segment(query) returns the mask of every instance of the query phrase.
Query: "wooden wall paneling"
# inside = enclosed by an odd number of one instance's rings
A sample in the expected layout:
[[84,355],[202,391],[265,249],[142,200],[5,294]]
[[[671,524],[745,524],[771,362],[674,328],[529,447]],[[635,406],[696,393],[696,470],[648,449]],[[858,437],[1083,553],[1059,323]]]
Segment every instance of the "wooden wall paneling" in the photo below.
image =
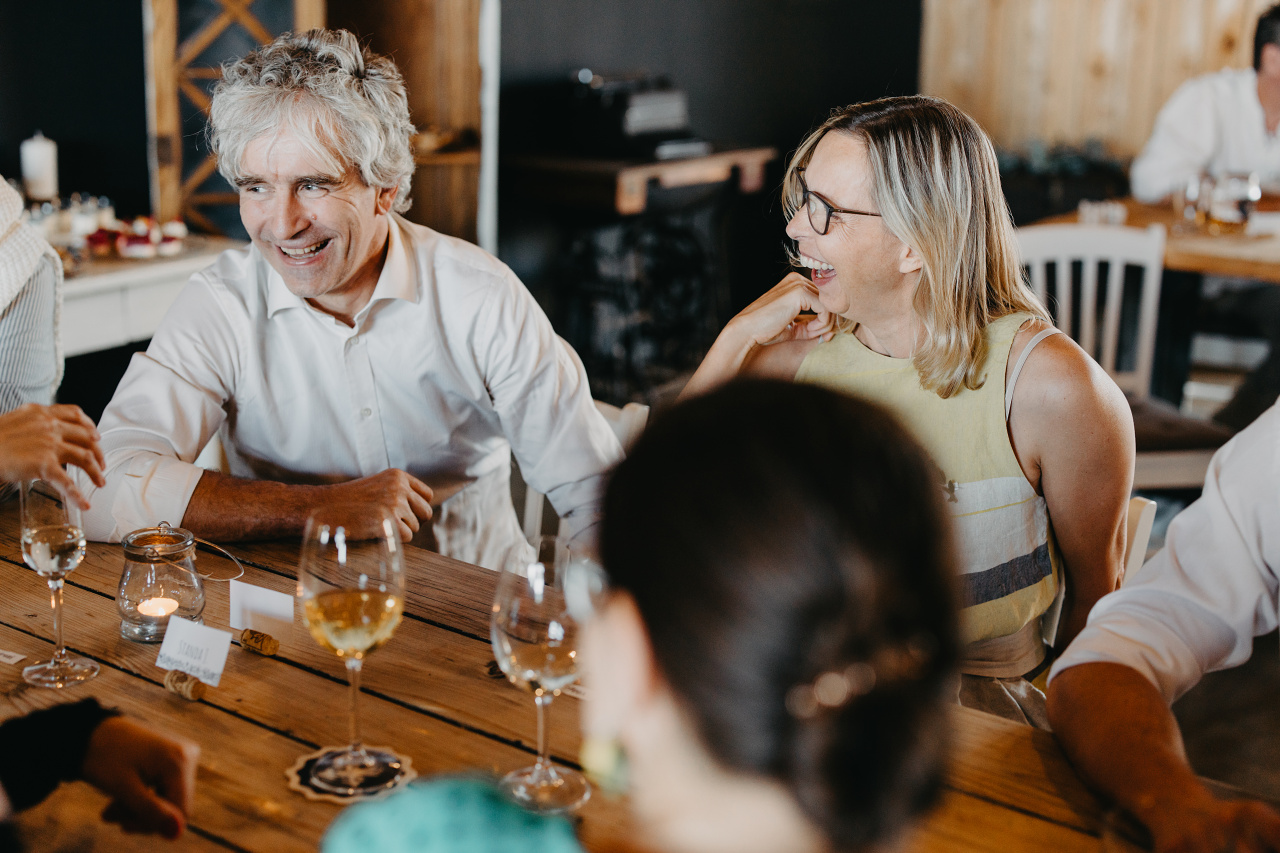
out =
[[1052,0],[1029,0],[1021,5],[1015,32],[1023,58],[1019,68],[1005,69],[1005,73],[1014,74],[1003,109],[1015,118],[1010,127],[1010,138],[1025,139],[1033,138],[1037,128],[1043,124],[1045,111],[1050,108],[1051,103],[1046,96],[1051,53],[1040,46],[1052,46],[1053,42],[1049,34]]
[[1002,145],[1021,150],[1030,139],[1038,139],[1046,142],[1069,138],[1078,126],[1083,94],[1083,75],[1077,73],[1083,60],[1076,46],[1082,41],[1080,34],[1087,11],[1085,4],[1072,0],[1052,0],[1047,44],[1032,45],[1029,49],[1048,56],[1045,85],[1043,91],[1045,104],[1039,125],[1026,128],[1027,136],[1017,141],[996,140]]
[[326,0],[294,0],[294,32],[303,32],[312,28],[324,28],[326,17]]
[[[350,28],[375,51],[392,57],[405,78],[412,121],[418,128],[465,132],[479,140],[482,123],[481,103],[480,30],[481,0],[329,0],[327,7],[332,25]],[[462,151],[418,152],[411,196],[414,203],[406,215],[411,221],[472,241],[477,238],[480,150],[477,144]]]
[[150,195],[153,214],[165,222],[177,217],[181,206],[181,123],[178,98],[178,81],[174,60],[176,52],[178,27],[177,0],[151,0],[143,6],[147,109],[149,129],[148,154],[151,177]]
[[1256,18],[1273,0],[925,0],[920,71],[921,90],[949,99],[975,117],[1002,147],[1022,151],[1030,141],[1079,145],[1090,139],[1101,139],[1117,157],[1137,154],[1148,136],[1159,109],[1178,86],[1191,77],[1226,67],[1248,67],[1252,61],[1252,36]]

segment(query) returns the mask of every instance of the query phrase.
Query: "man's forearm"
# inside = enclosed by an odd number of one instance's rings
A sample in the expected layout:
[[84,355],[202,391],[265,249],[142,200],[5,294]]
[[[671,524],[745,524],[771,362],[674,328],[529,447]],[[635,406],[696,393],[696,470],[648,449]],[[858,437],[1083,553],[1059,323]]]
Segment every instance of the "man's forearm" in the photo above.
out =
[[1061,671],[1048,686],[1048,713],[1054,732],[1073,764],[1087,781],[1107,794],[1149,826],[1191,804],[1213,798],[1196,777],[1187,762],[1179,727],[1161,693],[1134,669],[1114,663],[1087,663]]
[[201,477],[189,501],[181,525],[199,536],[216,541],[234,541],[298,536],[302,533],[308,514],[322,502],[325,486],[295,485],[263,480],[251,480],[236,478],[207,470]]

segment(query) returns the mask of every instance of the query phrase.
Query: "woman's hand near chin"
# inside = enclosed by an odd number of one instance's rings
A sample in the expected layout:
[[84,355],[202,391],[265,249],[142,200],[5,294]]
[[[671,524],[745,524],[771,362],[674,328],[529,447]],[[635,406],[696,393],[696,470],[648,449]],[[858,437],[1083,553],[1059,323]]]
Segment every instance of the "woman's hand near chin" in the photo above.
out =
[[[745,372],[793,378],[810,346],[820,340],[829,340],[834,333],[835,318],[819,301],[817,288],[809,279],[793,271],[776,285],[749,305],[728,323],[681,394],[683,398],[703,393]],[[801,347],[774,346],[789,343],[805,344]]]

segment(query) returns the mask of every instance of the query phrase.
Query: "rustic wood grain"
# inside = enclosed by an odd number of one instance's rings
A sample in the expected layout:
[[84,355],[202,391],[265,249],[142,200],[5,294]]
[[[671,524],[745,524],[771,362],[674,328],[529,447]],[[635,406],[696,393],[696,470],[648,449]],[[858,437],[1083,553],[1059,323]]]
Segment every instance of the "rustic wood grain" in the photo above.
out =
[[[536,719],[531,696],[515,687],[490,666],[494,658],[486,636],[474,637],[435,628],[412,617],[403,621],[388,646],[366,659],[361,682],[366,693],[390,698],[459,727],[482,730],[501,740],[517,745],[532,754],[536,747]],[[121,639],[114,598],[124,558],[117,546],[93,546],[80,567],[69,578],[64,594],[64,635],[69,646],[98,659],[110,660],[158,683],[165,673],[153,666],[159,646]],[[282,644],[274,660],[292,665],[273,668],[269,660],[234,646],[228,660],[228,674],[243,672],[250,680],[268,675],[279,685],[301,690],[316,675],[342,685],[346,683],[345,669],[335,656],[325,651],[310,637],[299,612],[291,633],[274,637]],[[18,627],[42,638],[51,637],[52,618],[43,581],[32,571],[11,563],[0,563],[0,583],[28,594],[20,602],[10,599],[0,600],[0,623]],[[578,699],[561,695],[551,706],[548,729],[551,752],[561,760],[576,762],[580,744]],[[227,583],[207,582],[205,624],[228,631],[229,605]],[[295,584],[285,577],[248,566],[242,581],[292,595]],[[201,570],[230,575],[231,565],[218,562],[221,558],[201,554],[197,563]],[[272,719],[275,727],[294,730],[306,721],[286,713]],[[260,711],[264,714],[271,712],[269,695]],[[469,567],[488,576],[490,571]]]
[[1105,143],[1116,156],[1127,159],[1137,154],[1149,135],[1158,110],[1179,85],[1194,76],[1228,67],[1249,67],[1252,62],[1252,36],[1257,17],[1273,0],[924,0],[920,80],[921,91],[947,98],[971,114],[1004,149],[1023,150],[1033,141],[1079,145],[1093,138]]
[[[338,661],[315,646],[300,623],[282,641],[278,656],[267,658],[233,647],[220,685],[196,703],[165,692],[155,662],[157,648],[120,639],[113,595],[124,560],[119,546],[92,543],[66,589],[66,638],[71,649],[99,660],[104,669],[97,679],[63,692],[31,688],[21,682],[21,666],[49,656],[51,620],[46,589],[40,578],[20,565],[15,505],[0,506],[0,647],[28,656],[16,666],[0,665],[0,718],[91,695],[163,730],[184,734],[203,746],[192,833],[169,849],[177,851],[238,850],[272,853],[313,849],[338,807],[307,801],[287,789],[283,770],[318,745],[345,741],[347,689]],[[529,697],[488,674],[487,603],[497,578],[492,572],[410,548],[411,577],[419,592],[408,610],[434,614],[430,620],[406,618],[389,644],[367,660],[361,708],[366,741],[407,753],[423,775],[456,772],[501,773],[529,763],[533,716]],[[1076,778],[1050,735],[959,707],[954,716],[956,758],[940,807],[922,824],[908,849],[925,851],[1008,850],[1097,851],[1102,808]],[[104,798],[77,784],[19,819],[31,849],[102,851],[152,849],[93,819]],[[626,803],[596,796],[583,811],[578,829],[587,850],[638,853],[642,840],[626,814]],[[289,592],[298,543],[282,541],[235,548],[258,565],[247,565],[244,581]],[[562,697],[553,715],[552,744],[570,755],[577,748],[576,701]],[[226,584],[209,583],[206,623],[222,628],[227,614]],[[223,573],[231,564],[219,555],[200,553],[199,567]]]
[[[478,138],[481,128],[479,34],[480,0],[378,0],[328,0],[329,25],[351,29],[376,52],[392,57],[405,79],[412,122],[418,127],[467,132]],[[412,206],[405,215],[409,220],[470,241],[476,240],[479,197],[479,147],[472,150],[422,157],[413,177]]]

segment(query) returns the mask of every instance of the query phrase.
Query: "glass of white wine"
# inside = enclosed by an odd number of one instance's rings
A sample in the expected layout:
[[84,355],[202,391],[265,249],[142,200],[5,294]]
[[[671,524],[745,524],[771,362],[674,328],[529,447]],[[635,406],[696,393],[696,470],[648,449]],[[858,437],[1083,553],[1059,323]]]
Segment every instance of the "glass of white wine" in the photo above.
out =
[[403,614],[405,583],[401,545],[395,520],[383,510],[372,534],[353,525],[355,519],[369,518],[370,507],[338,507],[315,510],[309,517],[304,534],[298,576],[298,595],[302,600],[306,621],[314,639],[345,661],[350,684],[350,746],[325,752],[311,765],[309,781],[316,789],[346,797],[361,797],[395,787],[405,775],[404,763],[394,752],[366,747],[361,740],[358,706],[361,666],[365,657],[390,639]]
[[506,794],[528,809],[546,813],[565,812],[584,804],[590,796],[590,786],[581,773],[553,765],[548,757],[546,715],[553,697],[578,678],[577,651],[579,628],[588,616],[602,582],[594,564],[573,553],[567,541],[556,536],[541,536],[532,541],[533,551],[509,561],[501,573],[492,610],[491,640],[497,663],[512,683],[533,693],[537,711],[538,756],[534,765],[508,773],[499,784]]
[[85,540],[78,506],[47,481],[29,480],[20,485],[20,504],[22,549],[25,562],[47,581],[51,596],[55,650],[51,660],[26,667],[22,676],[27,683],[41,687],[60,688],[92,679],[99,673],[99,665],[92,660],[68,654],[64,646],[62,631],[63,587],[65,577],[79,565],[85,555]]

